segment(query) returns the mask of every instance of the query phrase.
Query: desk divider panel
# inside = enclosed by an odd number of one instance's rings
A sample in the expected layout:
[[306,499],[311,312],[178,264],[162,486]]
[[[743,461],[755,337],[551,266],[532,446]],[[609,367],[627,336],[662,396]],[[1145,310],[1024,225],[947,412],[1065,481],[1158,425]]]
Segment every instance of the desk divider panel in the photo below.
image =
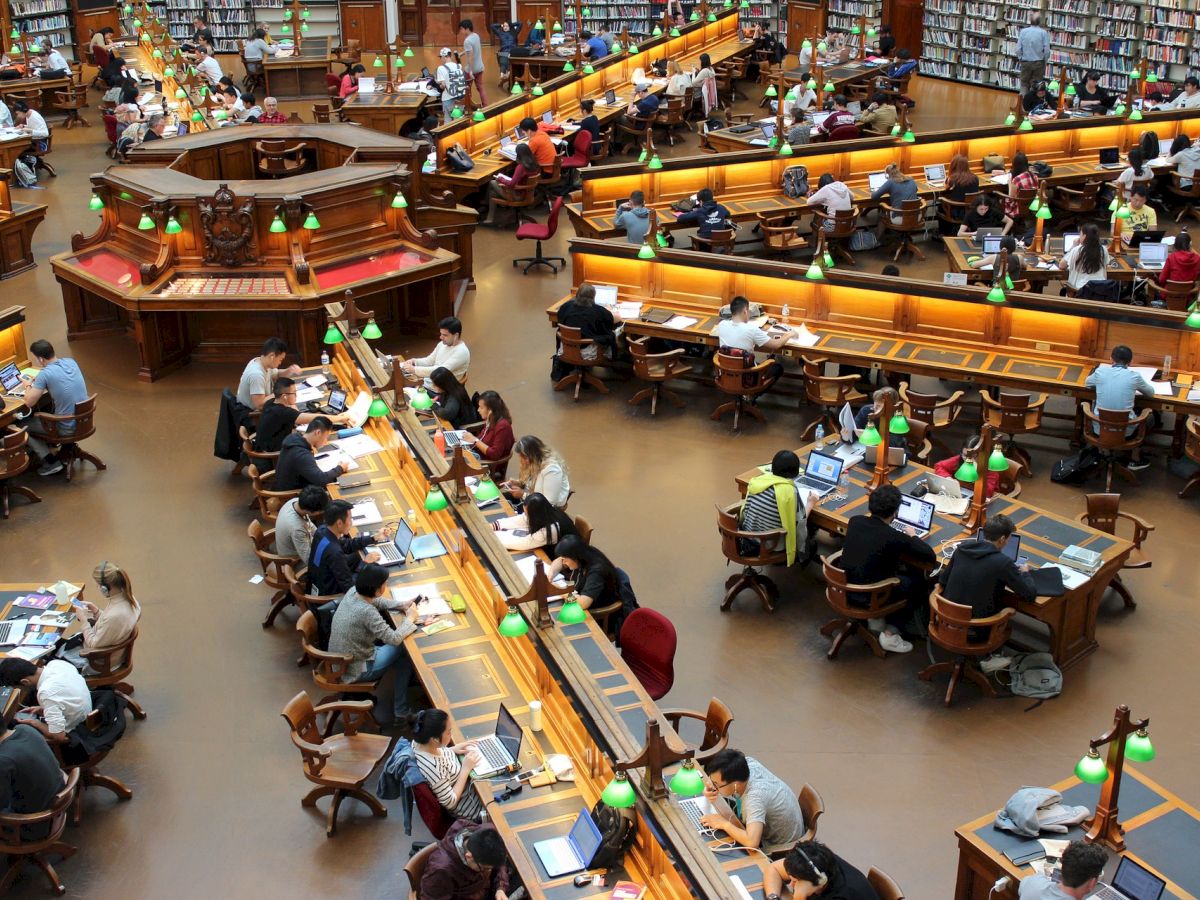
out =
[[996,306],[989,307],[963,304],[950,300],[910,295],[907,299],[907,320],[912,323],[911,332],[916,335],[929,335],[953,340],[988,343],[996,325],[996,321],[1002,314]]
[[1091,335],[1094,330],[1094,323],[1082,317],[1050,316],[1034,311],[1019,309],[1008,309],[1006,315],[1007,345],[1031,350],[1064,353],[1077,352],[1080,347],[1091,343]]

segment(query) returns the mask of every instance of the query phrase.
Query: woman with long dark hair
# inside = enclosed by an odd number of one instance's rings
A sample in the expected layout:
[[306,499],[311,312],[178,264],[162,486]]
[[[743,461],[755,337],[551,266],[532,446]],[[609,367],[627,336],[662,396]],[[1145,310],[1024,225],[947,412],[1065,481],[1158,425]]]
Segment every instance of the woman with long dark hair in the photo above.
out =
[[484,427],[473,443],[474,450],[487,460],[494,461],[502,459],[511,453],[515,441],[513,433],[511,415],[504,401],[496,391],[488,390],[480,393],[476,398],[477,410],[480,420],[484,422]]
[[449,369],[439,366],[432,371],[430,378],[438,397],[431,411],[442,419],[447,421],[456,429],[460,429],[474,420],[474,408],[470,398],[463,386]]
[[592,606],[604,607],[620,600],[619,587],[616,567],[599,549],[587,544],[577,535],[570,535],[560,540],[554,550],[555,558],[545,574],[552,579],[562,572],[574,583],[576,596],[581,606],[586,609]]
[[454,745],[449,715],[443,710],[430,708],[408,716],[406,735],[412,742],[417,765],[422,775],[444,809],[458,818],[478,820],[483,810],[481,800],[471,785],[470,772],[484,759],[472,742]]
[[523,513],[493,521],[493,527],[502,545],[511,551],[526,551],[538,549],[552,551],[556,544],[568,535],[578,535],[573,519],[565,512],[549,503],[544,495],[532,492],[524,500]]
[[1108,278],[1107,267],[1110,261],[1108,250],[1100,239],[1097,226],[1093,223],[1087,223],[1082,227],[1080,241],[1057,262],[1059,269],[1065,268],[1068,272],[1066,282],[1076,292],[1089,282]]
[[1019,152],[1014,155],[1012,164],[1007,195],[1004,200],[1004,213],[1015,221],[1019,218],[1021,213],[1020,206],[1016,198],[1021,190],[1036,190],[1039,183],[1038,176],[1030,170],[1028,159],[1024,152]]

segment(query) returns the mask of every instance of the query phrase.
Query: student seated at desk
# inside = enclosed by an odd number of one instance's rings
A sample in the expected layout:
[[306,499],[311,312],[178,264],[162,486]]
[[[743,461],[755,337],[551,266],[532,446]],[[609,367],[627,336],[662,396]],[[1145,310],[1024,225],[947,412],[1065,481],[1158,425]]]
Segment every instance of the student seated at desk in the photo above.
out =
[[273,97],[265,97],[263,103],[263,113],[258,119],[258,124],[271,125],[282,125],[287,123],[288,117],[284,115],[279,111],[277,98]]
[[878,895],[862,872],[816,840],[796,844],[784,859],[773,861],[764,873],[763,890],[766,900],[780,900],[782,893],[787,886],[794,898],[827,898],[831,900],[879,900]]
[[43,48],[38,55],[33,67],[39,71],[45,70],[70,74],[70,66],[66,59],[57,48],[52,47],[48,49]]
[[[896,411],[901,411],[901,404],[900,397],[896,389],[889,387],[883,387],[874,391],[872,395],[872,402],[859,408],[855,415],[855,426],[857,433],[865,430],[872,420],[872,413],[881,408],[886,399],[890,397]],[[896,448],[907,448],[907,443],[905,436],[901,434],[889,433],[889,446]],[[840,370],[843,374],[847,374],[844,365]]]
[[313,455],[327,444],[334,429],[332,421],[326,415],[317,415],[311,420],[303,433],[291,432],[281,443],[271,490],[278,491],[288,491],[299,490],[308,485],[324,486],[333,482],[348,469],[348,463],[343,463],[327,471],[322,471]]
[[668,97],[683,97],[692,84],[691,78],[688,74],[684,73],[680,64],[677,59],[671,59],[668,63],[669,78],[665,93]]
[[927,593],[922,568],[932,569],[937,560],[934,551],[925,541],[913,534],[893,528],[892,524],[901,506],[901,491],[891,484],[876,489],[868,499],[869,516],[857,515],[849,519],[842,551],[841,564],[849,582],[855,584],[870,584],[897,576],[901,583],[892,591],[906,599],[906,606],[886,619],[872,619],[867,623],[871,629],[879,632],[880,645],[889,652],[908,653],[913,646],[898,633],[917,609],[927,603]]
[[541,176],[541,167],[536,159],[533,151],[527,142],[522,142],[515,145],[516,166],[510,175],[502,172],[497,174],[492,181],[488,183],[487,204],[484,217],[479,224],[487,226],[497,225],[496,218],[499,208],[497,201],[505,195],[505,189],[520,188],[532,179]]
[[944,192],[945,197],[959,203],[965,202],[967,197],[978,192],[980,187],[979,177],[970,168],[969,158],[962,154],[954,154],[948,166]]
[[79,650],[86,651],[115,647],[126,641],[132,634],[140,619],[141,607],[133,593],[129,578],[120,567],[108,561],[103,561],[94,571],[92,576],[107,603],[102,611],[96,604],[81,600],[72,609],[80,626],[82,639],[77,650],[63,651],[72,655],[66,659],[81,669],[86,676],[95,673],[79,654]]
[[[1015,281],[1021,278],[1023,269],[1022,255],[1017,252],[1016,239],[1011,235],[1005,234],[1000,241],[1000,250],[1008,250],[1007,275]],[[970,256],[966,259],[972,269],[993,269],[1000,256],[999,252],[979,256]]]
[[1111,260],[1107,248],[1100,239],[1098,229],[1094,223],[1086,223],[1081,228],[1080,239],[1073,248],[1056,262],[1058,269],[1067,269],[1066,283],[1073,289],[1077,291],[1089,282],[1108,279],[1107,268]]
[[572,517],[553,505],[542,495],[536,492],[526,495],[523,513],[493,521],[492,525],[501,544],[510,551],[527,551],[541,549],[550,553],[562,538],[571,535],[579,536]]
[[218,61],[211,55],[207,46],[202,45],[196,48],[195,68],[208,82],[210,87],[217,86],[224,74]]
[[142,143],[160,140],[162,140],[166,125],[166,117],[162,114],[154,114],[149,117],[146,123],[145,130],[142,136]]
[[251,39],[244,43],[243,56],[246,61],[262,63],[264,56],[274,56],[278,50],[266,41],[267,31],[260,27],[255,29]]
[[[83,374],[74,359],[57,357],[52,345],[44,339],[30,344],[30,353],[34,366],[39,370],[32,380],[22,374],[22,379],[27,385],[23,399],[25,417],[37,408],[44,395],[48,393],[53,403],[53,414],[61,416],[74,414],[77,404],[87,400],[88,392]],[[38,475],[47,476],[63,471],[64,466],[45,440],[46,430],[40,418],[32,417],[26,419],[28,450],[39,463]],[[77,425],[74,421],[58,422],[57,429],[59,434],[73,434]]]
[[[803,813],[796,795],[789,786],[755,759],[735,749],[726,748],[713,756],[705,766],[707,777],[704,795],[718,811],[701,817],[701,823],[710,828],[724,831],[741,846],[759,848],[768,854],[794,845],[804,833]],[[740,819],[729,803],[740,799]]]
[[635,190],[631,194],[629,199],[618,208],[614,221],[614,227],[624,229],[627,242],[636,245],[641,245],[649,228],[649,211],[645,204],[643,191]]
[[1154,178],[1153,170],[1145,161],[1141,148],[1136,146],[1130,148],[1127,154],[1128,165],[1111,184],[1118,190],[1118,196],[1128,198],[1133,188],[1138,185],[1148,185]]
[[1101,845],[1081,840],[1070,842],[1061,858],[1061,884],[1044,875],[1034,873],[1021,879],[1018,894],[1020,900],[1081,900],[1093,896],[1108,859],[1107,851]]
[[693,225],[697,226],[697,236],[706,238],[711,236],[712,231],[728,229],[730,213],[727,208],[717,202],[711,189],[703,188],[696,194],[696,206],[691,210],[679,216],[676,221],[682,225],[689,226]]
[[1014,155],[1012,163],[1007,193],[1004,199],[1004,211],[1005,215],[1015,220],[1021,215],[1021,209],[1017,199],[1019,192],[1027,190],[1036,190],[1039,185],[1039,177],[1031,170],[1027,156],[1022,150]]
[[1022,107],[1026,114],[1032,116],[1043,116],[1048,114],[1052,116],[1057,112],[1057,97],[1048,93],[1048,83],[1043,80],[1036,83],[1022,98]]
[[[1090,373],[1085,381],[1085,386],[1095,390],[1096,397],[1094,406],[1096,410],[1127,410],[1130,419],[1135,417],[1135,403],[1137,396],[1155,397],[1154,387],[1139,373],[1129,367],[1133,360],[1133,351],[1127,345],[1116,345],[1111,352],[1111,365],[1099,366]],[[1135,470],[1146,469],[1149,464],[1142,459],[1141,448],[1134,450],[1128,468]]]
[[429,708],[407,716],[407,736],[413,743],[416,761],[422,775],[442,806],[456,818],[477,821],[483,818],[484,810],[482,803],[470,780],[471,771],[484,760],[473,742],[454,743],[449,713],[440,709]]
[[[323,413],[316,412],[302,412],[296,407],[298,388],[297,383],[289,377],[283,376],[276,379],[272,387],[273,397],[263,407],[254,438],[255,449],[261,452],[279,452],[286,438],[299,426],[306,426]],[[335,424],[343,424],[349,421],[348,415],[343,413],[329,418]]]
[[[345,99],[358,92],[358,78],[366,74],[365,66],[356,63],[343,74],[339,87],[338,98]],[[443,107],[448,120],[449,112],[445,105],[445,92],[443,92]],[[443,67],[439,66],[439,73]],[[458,69],[461,73],[461,65]]]
[[1095,113],[1103,113],[1110,107],[1114,105],[1114,98],[1109,92],[1099,86],[1100,74],[1094,71],[1090,71],[1085,74],[1084,84],[1077,86],[1076,104],[1079,109]]
[[[918,187],[915,180],[903,172],[899,165],[893,163],[884,168],[888,179],[871,193],[871,200],[878,202],[886,197],[890,206],[898,209],[905,201],[916,199],[918,195]],[[901,222],[904,216],[901,212],[891,213],[893,222]],[[882,230],[882,214],[880,225]]]
[[[793,335],[792,329],[786,327],[779,333],[773,336],[757,326],[750,323],[749,299],[736,295],[730,302],[730,318],[721,320],[717,327],[717,336],[722,353],[728,350],[740,351],[752,357],[755,351],[759,350],[770,353],[783,348]],[[763,382],[772,386],[782,375],[784,366],[775,358],[762,376]]]
[[847,110],[848,102],[844,95],[839,93],[833,97],[833,109],[830,115],[815,128],[818,133],[826,136],[835,129],[842,126],[855,124],[855,115]]
[[959,544],[948,564],[943,567],[938,579],[947,600],[972,608],[972,618],[983,618],[996,614],[1007,589],[1029,603],[1037,597],[1037,590],[1027,562],[1020,565],[1001,551],[1017,527],[1008,516],[1000,514],[989,517],[982,530],[983,539],[970,539]]
[[1177,281],[1194,282],[1200,275],[1200,255],[1193,251],[1191,246],[1192,242],[1189,231],[1182,230],[1176,236],[1172,252],[1168,254],[1162,270],[1159,274],[1158,282],[1165,286],[1168,281]]
[[80,671],[69,662],[59,659],[51,659],[40,667],[18,657],[10,656],[0,660],[0,686],[19,688],[32,688],[36,695],[37,705],[22,710],[28,717],[20,720],[39,731],[48,743],[59,745],[66,765],[80,763],[87,755],[81,748],[68,746],[71,732],[84,723],[93,708],[91,694]]
[[[948,457],[936,462],[933,467],[936,474],[946,478],[954,478],[955,474],[968,452],[974,450],[978,443],[978,437],[970,437],[964,443],[963,448],[960,454]],[[992,498],[999,486],[999,472],[988,471],[985,486],[985,498]]]
[[484,424],[484,428],[472,442],[472,447],[484,460],[497,461],[510,455],[515,441],[512,428],[511,414],[501,396],[495,390],[486,390],[477,395],[477,409],[479,418]]
[[602,38],[585,29],[581,34],[582,42],[581,55],[591,60],[599,60],[609,53],[608,47]]
[[895,106],[889,102],[887,96],[878,91],[873,97],[868,107],[857,118],[861,128],[877,134],[890,134],[892,127],[897,123],[897,111]]
[[237,117],[237,124],[243,125],[250,124],[259,124],[263,118],[264,114],[262,107],[258,106],[254,94],[247,92],[243,92],[239,98],[243,108],[241,112]]
[[457,430],[476,420],[474,407],[466,390],[450,370],[444,367],[439,367],[434,369],[430,376],[436,397],[431,412],[439,418],[449,422],[452,427]]
[[1178,170],[1179,174],[1183,176],[1180,180],[1180,187],[1186,189],[1192,185],[1192,177],[1200,166],[1200,136],[1194,142],[1185,135],[1178,135],[1172,143],[1171,152],[1166,161],[1171,166]]
[[577,289],[575,296],[562,305],[558,312],[558,324],[579,329],[582,338],[593,340],[593,344],[582,348],[583,357],[589,359],[605,358],[614,359],[617,353],[617,330],[621,320],[619,313],[595,303],[595,287],[585,282]]
[[[0,718],[0,813],[35,814],[50,809],[57,794],[64,786],[66,777],[56,756],[40,731],[29,722],[17,721],[10,730],[8,723]],[[31,838],[39,833],[26,826],[26,838]]]
[[537,121],[530,117],[525,117],[520,123],[518,127],[519,138],[527,144],[543,173],[548,174],[552,173],[557,153],[557,149],[548,134],[538,128]]
[[295,377],[303,371],[298,365],[294,364],[286,369],[280,369],[288,351],[287,343],[278,337],[271,337],[264,342],[260,355],[247,363],[240,378],[236,395],[239,403],[252,409],[261,409],[272,391],[271,385],[280,374]]
[[911,52],[905,48],[902,48],[897,51],[896,58],[885,70],[887,77],[891,79],[898,79],[902,78],[915,70],[919,62],[912,58]]
[[[590,132],[592,137],[592,143],[595,144],[601,140],[601,128],[598,117],[594,113],[595,102],[591,99],[584,99],[580,101],[580,109],[583,114],[583,118],[578,121],[579,128]],[[573,124],[573,119],[567,121]]]
[[[392,625],[388,610],[399,610],[399,605],[390,599],[387,588],[388,570],[380,565],[368,564],[361,567],[354,579],[354,586],[341,599],[333,615],[328,645],[329,652],[349,656],[350,660],[342,677],[343,683],[357,683],[378,681],[390,670],[394,673],[393,724],[401,725],[409,714],[407,696],[413,669],[411,658],[403,646],[404,640],[417,631],[418,603],[410,603],[396,626]],[[376,718],[383,725],[387,724],[386,717],[380,717],[377,710]]]
[[514,500],[521,500],[530,493],[542,493],[555,507],[562,508],[567,504],[571,492],[569,479],[562,458],[538,437],[527,434],[517,441],[512,452],[516,456],[519,466],[517,479],[505,481],[501,488]]
[[439,321],[439,340],[430,354],[425,357],[409,359],[400,363],[402,370],[410,379],[425,378],[425,387],[432,390],[433,384],[429,378],[434,368],[441,366],[448,368],[460,381],[466,377],[470,363],[470,351],[462,337],[462,323],[457,317],[449,316]]
[[[1122,229],[1122,240],[1125,244],[1129,243],[1136,232],[1152,231],[1157,229],[1157,215],[1155,210],[1147,204],[1147,200],[1149,192],[1148,187],[1142,184],[1138,184],[1132,188],[1128,196],[1127,204],[1129,215]],[[1110,228],[1115,230],[1116,216],[1115,210],[1110,218]]]
[[[118,97],[118,101],[123,104],[135,105],[140,93],[140,89],[138,84],[134,79],[127,77],[123,77],[118,84],[120,89]],[[140,117],[140,107],[138,111]]]
[[644,124],[646,120],[652,118],[658,111],[660,103],[657,94],[650,93],[650,84],[646,82],[639,82],[634,87],[634,94],[623,115],[625,124],[635,125],[639,122]]
[[39,111],[32,109],[22,100],[18,100],[13,103],[12,109],[15,125],[31,137],[31,142],[38,151],[45,151],[48,146],[48,140],[50,136],[49,127]]
[[1184,81],[1183,90],[1174,99],[1154,107],[1158,109],[1200,109],[1200,79],[1193,75],[1189,75]]
[[197,15],[192,18],[193,31],[190,43],[193,45],[204,45],[208,47],[212,47],[214,43],[214,36],[212,31],[203,15]]
[[313,534],[308,562],[309,593],[318,596],[343,594],[353,586],[355,574],[363,563],[376,563],[380,559],[378,552],[366,550],[377,539],[386,541],[394,530],[394,526],[386,526],[377,536],[363,535],[350,538],[352,504],[344,500],[332,500],[323,512],[324,524]]
[[622,600],[620,570],[596,547],[586,544],[578,534],[567,534],[554,547],[554,559],[546,570],[546,576],[552,580],[561,573],[574,585],[574,592],[582,608],[587,609],[593,606],[602,608]]
[[279,556],[294,557],[305,563],[310,559],[313,535],[316,529],[315,520],[322,515],[331,502],[328,493],[323,487],[311,485],[302,489],[298,497],[290,499],[281,506],[277,514],[275,526],[275,550]]
[[[746,497],[739,514],[739,527],[741,531],[757,532],[786,531],[785,547],[788,566],[794,565],[798,555],[804,564],[812,558],[808,541],[807,516],[815,504],[816,496],[814,492],[806,492],[806,499],[802,502],[794,482],[800,473],[800,459],[792,450],[781,450],[774,455],[769,472],[752,477],[747,486]],[[749,555],[759,552],[758,541],[740,538],[756,546],[744,548]]]
[[820,206],[829,217],[823,221],[823,230],[832,231],[836,226],[836,222],[833,217],[835,213],[847,211],[853,207],[853,196],[851,190],[843,182],[839,181],[830,173],[823,173],[818,180],[818,188],[808,196],[808,205],[813,206]]
[[426,900],[508,900],[509,881],[506,848],[494,825],[489,823],[479,824],[460,818],[452,824],[428,859],[420,883],[420,897]]

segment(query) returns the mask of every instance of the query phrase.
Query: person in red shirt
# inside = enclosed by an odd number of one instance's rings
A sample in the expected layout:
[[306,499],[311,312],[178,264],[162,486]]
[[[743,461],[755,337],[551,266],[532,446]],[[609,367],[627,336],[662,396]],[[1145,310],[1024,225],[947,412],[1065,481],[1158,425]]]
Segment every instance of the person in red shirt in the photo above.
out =
[[539,130],[536,122],[532,117],[527,117],[520,122],[519,129],[522,139],[527,143],[542,171],[547,174],[552,171],[557,151],[548,134]]
[[[937,475],[948,478],[955,478],[954,474],[962,462],[963,454],[959,454],[934,463],[934,470]],[[985,497],[990,499],[999,487],[999,472],[986,471]],[[963,450],[972,449],[977,438],[973,438],[965,444]],[[973,485],[964,485],[969,491]],[[986,469],[986,460],[981,466]]]
[[258,119],[258,124],[277,125],[287,124],[288,117],[282,114],[278,108],[278,100],[274,97],[266,97],[263,102],[264,112]]
[[366,73],[365,67],[361,64],[356,64],[348,71],[343,75],[339,89],[339,97],[344,99],[358,91],[358,77]]
[[1200,275],[1200,255],[1191,249],[1191,240],[1190,233],[1185,230],[1180,232],[1176,237],[1173,251],[1168,255],[1163,268],[1159,276],[1159,284],[1164,286],[1170,281],[1194,282]]
[[510,454],[515,442],[509,410],[500,395],[496,391],[488,390],[478,394],[477,407],[480,417],[485,426],[473,443],[474,449],[489,461],[496,461],[504,458]]

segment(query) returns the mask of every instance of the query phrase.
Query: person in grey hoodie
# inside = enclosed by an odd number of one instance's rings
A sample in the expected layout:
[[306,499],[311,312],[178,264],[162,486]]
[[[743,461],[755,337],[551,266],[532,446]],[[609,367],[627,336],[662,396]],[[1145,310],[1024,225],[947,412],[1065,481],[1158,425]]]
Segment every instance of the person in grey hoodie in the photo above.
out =
[[645,207],[644,192],[639,190],[632,192],[629,199],[619,207],[613,223],[616,227],[625,229],[626,239],[631,244],[642,244],[649,227],[649,210]]
[[1006,588],[1025,601],[1033,601],[1038,593],[1027,562],[1019,566],[1002,551],[1016,529],[1011,519],[1001,514],[988,519],[982,530],[983,539],[966,541],[958,546],[949,564],[942,569],[939,579],[945,597],[951,602],[971,606],[973,618],[981,618],[993,615],[998,610]]
[[[843,183],[836,180],[832,174],[826,172],[820,176],[818,183],[818,189],[811,194],[808,199],[809,206],[821,206],[824,213],[831,216],[837,212],[850,210],[853,205],[851,190]],[[828,231],[833,230],[835,223],[832,217],[824,220],[824,230]]]

